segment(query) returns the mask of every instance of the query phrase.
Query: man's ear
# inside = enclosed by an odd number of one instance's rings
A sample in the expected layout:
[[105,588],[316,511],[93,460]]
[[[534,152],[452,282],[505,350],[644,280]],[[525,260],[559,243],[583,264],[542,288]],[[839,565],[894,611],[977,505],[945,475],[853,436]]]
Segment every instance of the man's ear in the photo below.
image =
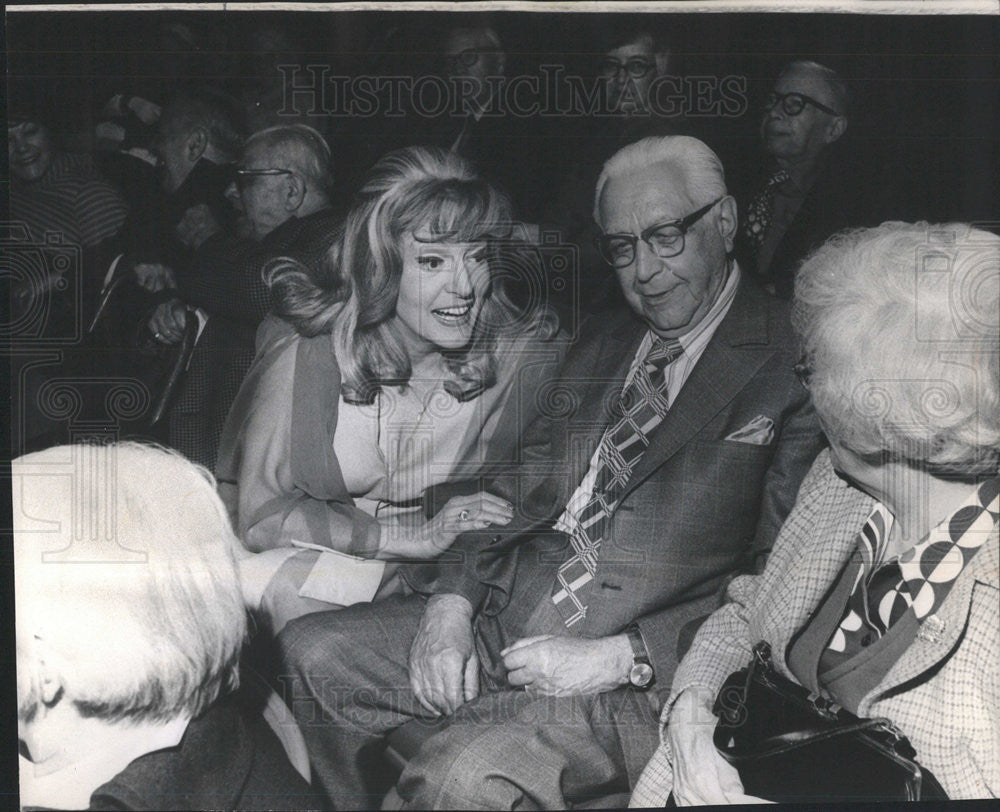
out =
[[828,125],[825,132],[825,143],[830,144],[836,141],[847,131],[848,121],[845,116],[836,116]]
[[287,180],[285,204],[285,209],[290,212],[297,211],[302,205],[307,192],[307,188],[304,180],[296,174],[286,176]]
[[726,195],[718,204],[718,220],[720,231],[725,241],[727,253],[733,250],[735,237],[738,224],[738,217],[736,199],[730,195]]
[[59,658],[42,637],[35,637],[34,644],[39,694],[39,698],[42,704],[47,707],[54,707],[61,699],[64,691],[61,670],[57,665]]
[[197,162],[207,150],[209,143],[208,131],[204,127],[196,126],[188,135],[185,148],[188,160],[192,163]]

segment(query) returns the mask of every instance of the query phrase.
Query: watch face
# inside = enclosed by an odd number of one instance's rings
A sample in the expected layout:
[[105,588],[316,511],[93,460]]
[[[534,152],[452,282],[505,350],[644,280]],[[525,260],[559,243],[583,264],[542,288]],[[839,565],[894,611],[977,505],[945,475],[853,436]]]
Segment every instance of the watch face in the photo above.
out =
[[632,686],[641,688],[649,685],[652,679],[653,671],[651,665],[644,663],[635,663],[632,667],[629,676],[629,681]]

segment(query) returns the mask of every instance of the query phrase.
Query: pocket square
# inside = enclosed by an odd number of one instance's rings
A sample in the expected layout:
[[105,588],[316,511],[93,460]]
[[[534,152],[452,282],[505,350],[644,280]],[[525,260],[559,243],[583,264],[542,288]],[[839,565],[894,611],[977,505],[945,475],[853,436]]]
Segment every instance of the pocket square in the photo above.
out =
[[763,415],[759,415],[743,427],[727,436],[725,440],[757,445],[769,445],[774,437],[774,421]]

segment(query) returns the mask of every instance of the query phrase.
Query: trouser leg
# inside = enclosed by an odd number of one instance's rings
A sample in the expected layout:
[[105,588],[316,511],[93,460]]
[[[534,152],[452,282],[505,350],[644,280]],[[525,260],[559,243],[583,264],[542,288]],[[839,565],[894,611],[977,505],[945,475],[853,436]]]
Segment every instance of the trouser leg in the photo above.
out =
[[404,804],[410,808],[555,809],[627,791],[658,742],[657,715],[645,696],[627,688],[595,696],[563,697],[537,697],[518,690],[482,697],[459,711],[449,727],[429,740],[404,771],[396,788]]
[[433,719],[419,704],[411,691],[407,666],[409,650],[423,612],[424,602],[419,596],[393,597],[376,604],[358,605],[341,610],[308,615],[290,622],[276,640],[283,664],[277,680],[283,685],[284,701],[291,708],[306,741],[316,785],[327,794],[337,809],[377,808],[388,785],[382,759],[384,734],[414,718]]

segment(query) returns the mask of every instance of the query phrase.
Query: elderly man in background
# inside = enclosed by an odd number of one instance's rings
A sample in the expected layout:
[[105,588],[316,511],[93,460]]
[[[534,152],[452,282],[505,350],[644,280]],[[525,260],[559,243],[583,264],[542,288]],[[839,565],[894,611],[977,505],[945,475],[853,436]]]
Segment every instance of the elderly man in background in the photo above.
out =
[[13,461],[17,697],[20,756],[20,798],[22,807],[62,809],[234,809],[315,808],[315,800],[262,717],[249,715],[230,694],[239,682],[238,662],[246,631],[246,618],[233,552],[237,544],[210,475],[175,454],[152,447],[124,444],[103,446],[61,446]]
[[[950,799],[1000,797],[1000,628],[996,619],[1000,591],[1000,345],[1000,237],[959,223],[937,225],[894,223],[838,234],[805,260],[796,280],[793,316],[805,353],[798,371],[811,396],[831,446],[812,466],[762,575],[736,578],[729,587],[729,601],[703,625],[677,672],[663,715],[663,742],[644,773],[631,803],[640,807],[662,806],[671,793],[678,806],[747,802],[745,791],[776,800],[862,800],[845,771],[819,763],[808,787],[792,785],[782,772],[742,776],[715,748],[713,702],[728,674],[747,665],[758,641],[768,643],[778,672],[857,716],[888,719],[916,750],[916,761],[936,778]],[[777,724],[774,737],[791,732]]]
[[863,197],[858,187],[862,179],[848,176],[842,159],[834,147],[847,131],[850,100],[848,88],[835,71],[814,61],[798,61],[786,64],[765,101],[760,129],[767,175],[756,179],[743,211],[737,248],[741,263],[779,297],[789,299],[792,294],[795,268],[808,252],[843,227],[862,224],[866,218],[861,212]]
[[218,229],[232,230],[236,220],[224,196],[231,177],[231,165],[239,156],[245,134],[241,111],[232,97],[208,85],[177,93],[164,110],[158,122],[158,131],[152,147],[158,159],[158,187],[139,200],[122,230],[121,245],[127,267],[134,269],[138,284],[154,293],[171,286],[177,271],[187,267],[204,239]]
[[[219,230],[203,240],[188,270],[177,273],[175,295],[157,307],[149,322],[149,331],[164,345],[180,342],[189,310],[197,315],[200,334],[187,375],[170,416],[169,443],[203,465],[213,469],[224,420],[253,358],[255,330],[271,305],[262,272],[269,261],[279,257],[294,257],[318,273],[321,259],[335,239],[338,221],[330,205],[330,150],[320,134],[307,125],[293,124],[268,128],[252,135],[247,141],[232,184],[226,192],[243,212],[249,237],[240,238]],[[334,287],[338,280],[323,280]]]
[[[657,740],[647,691],[667,688],[679,655],[700,619],[716,606],[726,580],[765,556],[820,443],[819,427],[792,370],[797,354],[784,306],[754,288],[729,257],[737,222],[718,158],[702,142],[686,137],[650,138],[624,148],[607,163],[597,184],[594,211],[602,228],[601,251],[615,270],[629,306],[588,326],[550,389],[550,411],[526,429],[517,466],[485,488],[510,501],[516,515],[508,525],[464,534],[438,563],[403,567],[413,595],[295,620],[279,636],[296,716],[309,742],[315,773],[336,806],[378,805],[377,752],[381,736],[412,719],[447,719],[404,770],[397,788],[402,801],[417,808],[555,808],[627,789]],[[436,498],[452,495],[442,485]]]

